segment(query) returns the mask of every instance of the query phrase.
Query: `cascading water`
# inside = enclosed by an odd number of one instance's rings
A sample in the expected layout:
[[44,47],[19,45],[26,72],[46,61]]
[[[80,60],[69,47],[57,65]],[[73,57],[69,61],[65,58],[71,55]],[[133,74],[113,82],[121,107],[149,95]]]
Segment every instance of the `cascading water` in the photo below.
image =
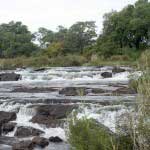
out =
[[[15,133],[17,126],[21,126],[32,127],[39,129],[45,132],[42,136],[48,138],[51,136],[58,136],[66,141],[65,131],[62,127],[52,128],[40,125],[41,124],[33,123],[30,121],[34,115],[35,117],[36,111],[34,105],[40,106],[41,105],[55,104],[60,103],[64,105],[72,104],[76,103],[79,107],[80,111],[78,115],[79,118],[85,115],[90,118],[93,118],[102,123],[108,127],[113,131],[115,131],[115,122],[116,117],[120,115],[126,111],[126,108],[119,102],[126,103],[130,103],[134,102],[136,94],[123,94],[115,95],[111,93],[116,90],[123,87],[127,87],[129,81],[129,77],[133,74],[138,76],[142,73],[138,72],[134,73],[132,69],[127,67],[123,67],[126,71],[118,73],[113,73],[112,72],[113,67],[57,67],[55,68],[47,68],[39,70],[35,70],[31,68],[14,70],[14,72],[21,75],[23,79],[16,81],[0,82],[0,111],[13,112],[15,111],[17,114],[17,119],[11,122],[17,123],[16,127],[13,131],[6,134],[6,136],[13,137]],[[60,90],[67,87],[83,88],[87,91],[85,95],[67,95],[58,93]],[[61,148],[63,150],[67,150],[69,146],[65,143],[61,144],[54,144],[50,143],[49,150],[57,150]],[[112,73],[112,78],[105,78],[100,75],[104,72]],[[99,92],[93,93],[93,89],[99,90],[100,89],[104,90],[104,92]],[[83,104],[86,103],[86,105]]]

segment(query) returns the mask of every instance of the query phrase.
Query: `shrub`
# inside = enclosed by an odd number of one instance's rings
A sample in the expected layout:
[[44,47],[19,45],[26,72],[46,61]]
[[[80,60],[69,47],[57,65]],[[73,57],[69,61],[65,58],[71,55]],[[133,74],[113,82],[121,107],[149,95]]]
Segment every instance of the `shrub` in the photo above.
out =
[[74,150],[112,150],[112,141],[111,143],[112,138],[109,133],[107,133],[104,129],[99,127],[96,123],[96,122],[90,119],[85,118],[79,119],[78,120],[77,118],[71,121],[70,120],[69,129],[70,129],[69,136],[69,141],[72,147],[76,149]]
[[79,150],[132,150],[133,148],[133,142],[130,136],[126,135],[117,135],[110,131],[108,128],[92,119],[87,119],[86,117],[79,119],[78,120],[75,116],[69,123],[69,141],[72,147],[72,149]]

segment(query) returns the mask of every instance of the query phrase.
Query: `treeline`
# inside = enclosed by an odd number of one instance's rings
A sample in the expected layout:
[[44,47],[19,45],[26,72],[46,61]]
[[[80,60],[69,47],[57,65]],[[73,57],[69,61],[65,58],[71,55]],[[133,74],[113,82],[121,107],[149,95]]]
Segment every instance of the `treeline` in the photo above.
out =
[[96,33],[96,26],[94,21],[76,22],[78,23],[73,24],[70,28],[66,28],[62,26],[58,26],[57,31],[53,31],[42,27],[35,33],[31,33],[28,29],[28,27],[24,25],[20,22],[16,22],[12,21],[7,24],[0,24],[0,58],[12,58],[20,56],[46,56],[52,58],[59,56],[71,54],[76,54],[85,56],[87,58],[91,58],[92,55],[96,55],[101,57],[108,58],[112,57],[114,55],[118,55],[131,56],[137,54],[146,49],[150,46],[150,2],[147,0],[139,0],[133,5],[129,5],[119,12],[113,11],[104,15],[103,29],[100,35]]

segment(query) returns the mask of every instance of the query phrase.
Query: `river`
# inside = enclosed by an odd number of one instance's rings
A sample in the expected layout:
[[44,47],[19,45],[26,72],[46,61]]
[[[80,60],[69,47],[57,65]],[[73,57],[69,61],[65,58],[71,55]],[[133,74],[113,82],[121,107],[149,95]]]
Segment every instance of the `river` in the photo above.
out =
[[[47,68],[36,70],[32,68],[21,69],[2,71],[0,72],[14,72],[21,75],[21,79],[18,81],[10,81],[0,82],[0,111],[13,112],[13,111],[17,112],[17,119],[11,122],[17,123],[15,129],[11,132],[3,135],[9,137],[14,137],[16,129],[19,126],[33,127],[41,130],[45,132],[41,136],[48,138],[52,136],[57,136],[61,138],[64,142],[59,144],[51,143],[44,150],[68,150],[69,146],[67,142],[66,131],[66,127],[59,126],[55,127],[47,127],[30,121],[35,114],[35,110],[34,105],[55,105],[59,104],[64,105],[77,105],[79,110],[78,117],[81,117],[85,115],[89,118],[93,118],[108,127],[115,132],[115,126],[116,118],[126,111],[126,105],[130,106],[134,103],[136,98],[136,94],[129,91],[120,91],[117,89],[127,89],[131,74],[136,74],[132,68],[128,67],[123,67],[124,71],[118,72],[114,72],[112,71],[114,67],[108,66],[103,67],[57,67]],[[69,91],[71,89],[84,89],[85,93],[81,92],[80,94],[69,94],[61,93],[60,91],[65,88]],[[11,146],[1,143],[0,149],[7,150],[11,149]],[[101,74],[105,72],[112,73],[112,77],[104,78]],[[118,91],[117,95],[115,91]]]

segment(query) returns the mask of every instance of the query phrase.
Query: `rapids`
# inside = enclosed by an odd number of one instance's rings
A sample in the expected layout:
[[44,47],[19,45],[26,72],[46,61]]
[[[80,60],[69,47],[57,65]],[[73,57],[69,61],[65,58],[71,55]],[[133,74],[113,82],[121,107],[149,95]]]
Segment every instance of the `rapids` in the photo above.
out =
[[[61,144],[54,144],[50,143],[49,147],[45,150],[68,150],[69,147],[64,129],[60,127],[54,128],[48,128],[28,121],[35,115],[35,109],[29,106],[33,105],[52,104],[62,103],[60,104],[77,104],[79,107],[79,112],[78,116],[79,118],[85,115],[90,118],[93,118],[102,123],[113,131],[115,132],[115,126],[116,118],[120,115],[126,111],[125,103],[131,106],[134,102],[137,94],[123,94],[123,93],[116,95],[110,93],[121,87],[128,87],[129,80],[132,75],[140,75],[140,72],[135,72],[132,68],[126,67],[122,67],[126,70],[124,72],[116,73],[112,73],[112,71],[113,67],[109,66],[103,67],[57,67],[47,68],[39,70],[34,70],[33,68],[10,70],[0,72],[14,72],[22,76],[21,80],[17,81],[0,82],[0,111],[9,111],[7,112],[16,111],[17,113],[17,119],[13,122],[17,123],[17,126],[27,126],[36,128],[46,132],[41,136],[48,138],[51,136],[58,136],[65,141]],[[60,90],[66,87],[84,88],[89,92],[85,95],[68,96],[60,94],[59,93]],[[104,72],[109,72],[113,74],[111,78],[103,78],[100,74]],[[98,93],[93,93],[91,89],[101,89],[106,90],[106,92]],[[6,136],[13,137],[16,130],[16,126],[14,130],[5,135]],[[9,149],[9,147],[0,145],[5,150]]]

